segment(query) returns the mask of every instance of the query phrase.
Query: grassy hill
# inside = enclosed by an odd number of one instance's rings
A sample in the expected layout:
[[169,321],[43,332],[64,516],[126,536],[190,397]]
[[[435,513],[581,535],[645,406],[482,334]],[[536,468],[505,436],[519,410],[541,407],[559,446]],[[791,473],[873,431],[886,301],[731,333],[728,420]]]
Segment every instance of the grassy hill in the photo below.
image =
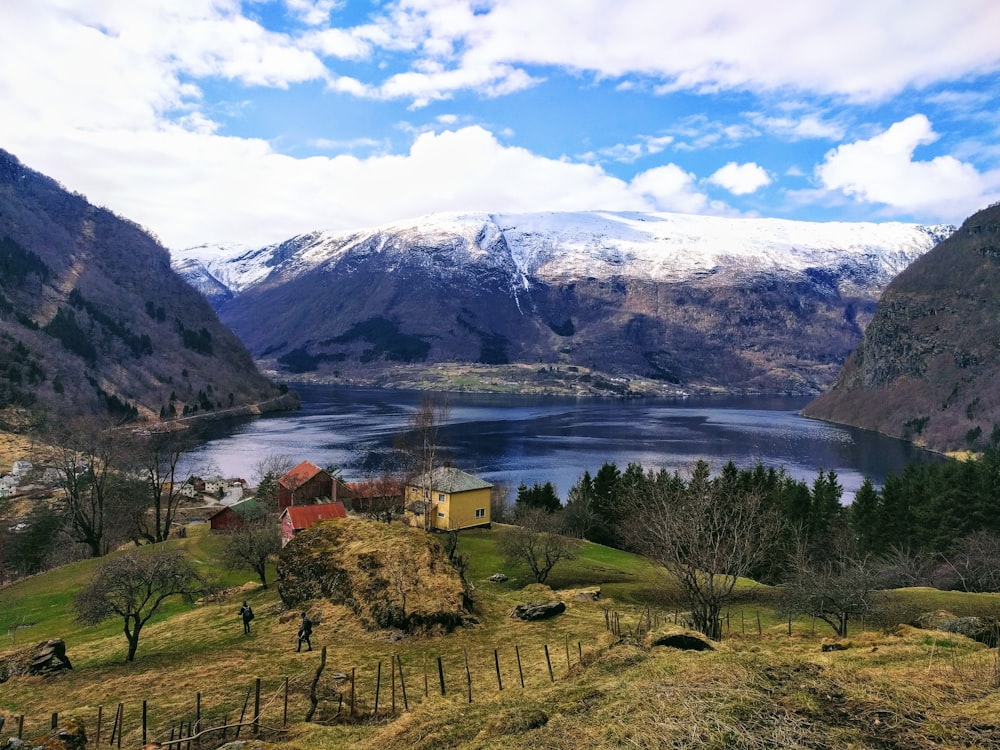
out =
[[[73,564],[0,590],[0,655],[54,637],[64,638],[75,669],[53,678],[17,677],[0,684],[0,713],[7,715],[6,738],[23,714],[26,737],[46,734],[53,712],[81,717],[93,739],[99,709],[103,714],[102,743],[108,740],[117,706],[123,704],[125,748],[140,745],[142,701],[146,701],[150,739],[165,740],[195,719],[199,697],[203,728],[253,714],[256,680],[260,678],[261,736],[285,749],[503,747],[973,748],[1000,748],[1000,667],[996,652],[962,636],[903,627],[855,634],[844,651],[821,652],[830,630],[804,619],[789,624],[768,608],[769,590],[749,587],[743,605],[730,611],[724,640],[710,653],[649,647],[652,637],[684,630],[673,622],[676,610],[661,572],[639,557],[587,543],[578,559],[553,571],[550,588],[531,584],[527,570],[503,568],[491,531],[465,532],[460,545],[470,558],[478,625],[441,636],[402,637],[392,631],[365,631],[348,609],[317,601],[308,608],[316,621],[313,652],[295,653],[297,613],[284,610],[273,586],[263,590],[250,574],[225,569],[219,562],[223,539],[193,530],[189,537],[170,542],[221,583],[223,593],[190,607],[174,602],[144,629],[135,663],[125,664],[126,643],[118,621],[83,628],[72,621],[71,599],[93,572],[95,561]],[[913,590],[900,593],[909,610],[946,608],[957,614],[993,613],[1000,602],[996,596]],[[557,597],[566,601],[568,611],[552,620],[530,623],[508,617],[514,605]],[[251,635],[245,637],[236,612],[246,598],[257,612]],[[321,654],[326,646],[326,666],[315,688],[317,707],[312,722],[304,722]],[[497,585],[485,580],[500,569],[511,578]],[[607,630],[615,612],[623,629],[620,636]],[[334,676],[355,674],[352,719],[350,683]],[[576,594],[600,586],[597,602]],[[202,747],[218,747],[221,736],[206,736]],[[441,696],[439,674],[444,673],[446,694]]]

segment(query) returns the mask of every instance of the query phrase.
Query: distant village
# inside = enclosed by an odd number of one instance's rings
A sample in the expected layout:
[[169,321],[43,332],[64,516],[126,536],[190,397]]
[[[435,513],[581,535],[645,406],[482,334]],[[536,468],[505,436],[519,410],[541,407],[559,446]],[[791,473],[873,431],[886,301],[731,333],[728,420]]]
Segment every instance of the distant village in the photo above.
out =
[[[451,531],[491,525],[491,483],[448,465],[440,466],[405,483],[388,479],[348,482],[304,459],[277,479],[277,506],[283,547],[295,535],[321,521],[362,516],[400,517],[410,525],[432,531]],[[228,532],[268,517],[268,510],[254,495],[253,490],[243,478],[227,479],[217,475],[208,477],[190,476],[176,489],[187,501],[189,522],[206,522],[213,532]],[[30,460],[16,460],[9,474],[0,475],[0,499],[29,495],[36,491],[58,489],[61,479],[56,469],[37,469]]]

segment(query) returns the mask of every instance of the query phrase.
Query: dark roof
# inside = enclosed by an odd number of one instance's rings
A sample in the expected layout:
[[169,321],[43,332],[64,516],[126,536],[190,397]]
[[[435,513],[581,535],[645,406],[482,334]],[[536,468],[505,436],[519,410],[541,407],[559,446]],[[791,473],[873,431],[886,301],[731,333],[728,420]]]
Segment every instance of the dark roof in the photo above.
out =
[[492,488],[493,485],[479,478],[453,467],[437,467],[429,476],[425,474],[415,479],[411,486],[430,488],[433,492],[456,493],[481,489]]

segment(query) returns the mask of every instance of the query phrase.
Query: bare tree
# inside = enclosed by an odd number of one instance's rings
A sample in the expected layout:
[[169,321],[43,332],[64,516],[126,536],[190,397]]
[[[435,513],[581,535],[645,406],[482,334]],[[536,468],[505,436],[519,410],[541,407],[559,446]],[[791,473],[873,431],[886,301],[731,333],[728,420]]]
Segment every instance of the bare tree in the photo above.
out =
[[1000,592],[1000,535],[992,531],[980,530],[954,541],[944,558],[944,563],[935,574],[940,588],[956,589],[968,592]]
[[254,476],[256,483],[256,500],[268,513],[276,513],[278,509],[278,479],[294,467],[295,463],[290,456],[279,454],[271,454],[261,459],[254,467]]
[[783,586],[783,603],[785,611],[813,616],[829,625],[839,637],[847,637],[850,620],[874,616],[885,605],[885,597],[879,584],[883,574],[879,562],[870,554],[858,554],[853,540],[840,537],[830,539],[822,558],[818,560],[808,554],[806,543],[797,543],[791,563],[789,576]]
[[266,576],[267,564],[281,549],[280,527],[272,520],[267,518],[261,518],[248,521],[228,532],[222,560],[231,568],[255,571],[264,589],[268,587]]
[[518,516],[520,525],[503,530],[500,534],[499,548],[507,563],[512,565],[525,564],[529,567],[538,583],[544,583],[555,566],[560,562],[574,559],[580,544],[579,540],[563,535],[562,519],[558,513],[549,513],[541,509],[527,509]]
[[194,446],[189,436],[181,432],[166,432],[135,433],[132,448],[132,472],[144,485],[147,512],[139,517],[136,531],[138,538],[151,543],[163,542],[169,538],[178,508],[184,497],[180,490],[178,468],[182,459]]
[[155,549],[147,551],[135,550],[123,555],[106,559],[99,567],[90,581],[73,601],[77,619],[84,624],[95,624],[116,616],[123,619],[123,630],[128,642],[127,663],[134,660],[142,628],[157,612],[164,600],[177,595],[189,601],[205,590],[205,584],[191,564],[178,551]]
[[56,447],[52,466],[58,473],[65,500],[65,509],[69,532],[73,540],[86,546],[91,557],[100,557],[108,552],[114,539],[118,537],[115,521],[121,518],[127,487],[120,474],[123,445],[120,435],[113,433],[110,422],[99,417],[83,416],[63,422],[47,435],[48,442]]
[[384,473],[377,477],[371,477],[362,482],[358,483],[356,491],[352,498],[354,509],[364,514],[368,518],[389,524],[403,513],[403,484],[389,473]]
[[424,397],[418,409],[408,419],[408,430],[397,438],[396,444],[406,476],[420,490],[421,500],[417,503],[422,514],[424,528],[430,530],[433,521],[431,510],[431,481],[434,471],[439,465],[443,451],[440,442],[440,429],[449,418],[450,408],[446,401],[430,395]]
[[765,507],[758,493],[744,491],[724,481],[711,479],[708,463],[699,460],[687,481],[676,474],[648,472],[642,481],[637,481],[624,498],[627,518],[619,529],[629,545],[663,566],[676,579],[690,607],[694,626],[708,638],[721,638],[721,611],[733,598],[736,584],[771,552],[780,528],[779,516]]

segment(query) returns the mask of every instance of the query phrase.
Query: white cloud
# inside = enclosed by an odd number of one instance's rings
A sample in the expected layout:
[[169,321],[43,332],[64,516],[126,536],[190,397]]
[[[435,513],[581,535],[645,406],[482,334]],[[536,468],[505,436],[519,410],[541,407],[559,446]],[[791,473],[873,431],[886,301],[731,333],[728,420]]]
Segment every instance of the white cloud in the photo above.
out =
[[313,26],[323,24],[328,20],[331,12],[343,4],[337,0],[285,0],[285,4],[291,12],[305,23]]
[[[490,87],[494,91],[511,90],[501,79],[521,74],[520,66],[540,65],[592,72],[602,77],[642,76],[662,80],[661,92],[685,89],[707,92],[729,89],[790,89],[845,96],[860,100],[885,98],[904,89],[994,70],[1000,66],[1000,49],[995,41],[995,29],[1000,28],[1000,5],[990,0],[956,0],[947,6],[933,0],[892,0],[844,5],[840,0],[816,0],[811,2],[711,0],[695,4],[666,3],[661,0],[620,0],[613,5],[573,0],[496,0],[472,13],[471,3],[445,0],[407,0],[395,4],[380,23],[386,37],[407,42],[457,76],[439,79],[443,83],[481,78],[456,74],[460,70],[490,71],[497,76]],[[434,81],[400,78],[384,92],[426,101],[447,95],[451,87],[430,93]]]
[[[174,127],[154,133],[77,132],[41,142],[27,136],[9,146],[27,165],[154,231],[168,247],[181,248],[215,240],[263,244],[315,229],[363,227],[438,211],[643,210],[703,211],[715,209],[697,189],[694,177],[672,164],[646,171],[629,183],[604,172],[601,167],[541,157],[525,149],[502,145],[488,130],[475,126],[453,131],[417,134],[408,153],[360,158],[348,155],[295,159],[277,153],[264,141],[191,133]],[[95,162],[106,168],[93,170]]]
[[913,160],[917,147],[933,144],[938,138],[926,116],[917,114],[895,124],[872,138],[842,145],[828,152],[823,163],[816,168],[816,177],[825,189],[840,192],[859,201],[883,205],[902,213],[914,213],[954,220],[963,217],[996,200],[1000,189],[1000,170],[981,173],[972,165],[946,154],[926,161]]
[[771,183],[771,178],[765,169],[755,163],[738,164],[734,162],[729,162],[710,176],[707,181],[722,187],[735,195],[742,195],[749,194]]
[[775,134],[790,140],[813,139],[839,140],[843,138],[845,133],[845,125],[837,121],[825,119],[820,115],[816,114],[770,116],[757,112],[747,114],[749,119],[761,130]]

